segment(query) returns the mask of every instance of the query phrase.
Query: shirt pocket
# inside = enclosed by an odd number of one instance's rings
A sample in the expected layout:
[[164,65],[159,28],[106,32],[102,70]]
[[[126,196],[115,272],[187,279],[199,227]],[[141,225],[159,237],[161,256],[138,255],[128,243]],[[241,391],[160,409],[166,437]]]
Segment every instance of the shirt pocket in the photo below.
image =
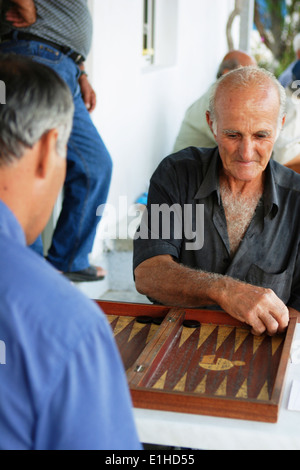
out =
[[252,264],[246,276],[245,281],[253,285],[262,287],[272,289],[279,298],[285,303],[287,303],[291,295],[292,277],[292,272],[288,269],[282,272],[276,273],[270,273],[265,271],[257,265]]

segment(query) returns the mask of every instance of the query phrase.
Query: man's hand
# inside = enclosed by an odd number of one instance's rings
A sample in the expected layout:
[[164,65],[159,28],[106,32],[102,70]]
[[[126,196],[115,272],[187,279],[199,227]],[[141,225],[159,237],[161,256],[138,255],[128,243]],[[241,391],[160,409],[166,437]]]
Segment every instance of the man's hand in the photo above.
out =
[[234,279],[230,277],[195,270],[179,264],[168,255],[161,255],[146,260],[135,269],[135,277],[136,287],[139,292],[165,305],[189,308],[196,308],[206,305],[218,305],[228,314],[251,327],[253,335],[260,335],[266,332],[271,335],[282,332],[287,328],[289,321],[289,310],[272,290],[254,286]]
[[222,295],[221,307],[228,313],[235,318],[246,323],[252,327],[252,333],[255,335],[260,335],[266,332],[271,336],[282,332],[287,328],[289,321],[289,310],[271,289],[267,289],[228,279],[228,291]]
[[91,85],[88,79],[87,75],[83,74],[79,79],[79,83],[81,91],[82,96],[87,109],[90,113],[95,109],[96,105],[96,94]]
[[6,20],[12,23],[15,28],[22,28],[27,27],[35,23],[37,18],[36,8],[35,5],[34,0],[11,0],[13,4],[6,14]]

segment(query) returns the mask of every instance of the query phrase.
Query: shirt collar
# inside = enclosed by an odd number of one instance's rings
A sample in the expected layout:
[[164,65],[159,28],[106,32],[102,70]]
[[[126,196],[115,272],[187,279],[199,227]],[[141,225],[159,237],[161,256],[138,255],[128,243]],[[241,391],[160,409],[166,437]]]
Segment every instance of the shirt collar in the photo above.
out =
[[218,149],[217,147],[214,152],[211,156],[210,162],[205,176],[195,196],[195,199],[200,199],[205,198],[211,195],[215,190],[219,196],[219,166],[221,162]]
[[24,232],[20,224],[15,216],[12,211],[8,208],[4,202],[0,200],[0,235],[4,235],[12,239],[16,242],[22,245],[26,246],[26,241]]
[[[219,172],[221,161],[218,149],[217,147],[211,157],[207,172],[195,196],[195,199],[201,199],[210,196],[213,192],[217,193],[219,205],[220,203]],[[265,216],[267,216],[274,209],[274,217],[278,210],[279,204],[278,195],[276,187],[276,178],[272,159],[268,165],[266,169],[266,177],[264,194]]]
[[277,214],[279,206],[279,201],[277,188],[276,177],[272,160],[271,159],[266,169],[266,175],[264,195],[265,217],[272,212],[274,216]]

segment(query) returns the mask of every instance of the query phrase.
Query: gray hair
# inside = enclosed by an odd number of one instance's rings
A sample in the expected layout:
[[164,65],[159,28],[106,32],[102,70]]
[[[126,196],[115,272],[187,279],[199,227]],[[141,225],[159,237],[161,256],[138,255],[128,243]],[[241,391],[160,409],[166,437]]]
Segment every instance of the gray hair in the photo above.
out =
[[58,130],[57,151],[60,156],[65,157],[67,143],[71,132],[74,110],[73,100],[69,88],[61,78],[50,68],[24,57],[13,54],[0,55],[0,79],[5,85],[5,103],[0,105],[0,165],[9,164],[22,157],[27,148],[31,148],[40,140],[43,135],[53,129]]
[[215,104],[217,92],[222,85],[226,87],[225,82],[230,83],[230,87],[238,89],[243,88],[247,88],[253,84],[261,89],[265,89],[268,78],[278,92],[280,105],[277,128],[280,129],[282,124],[282,120],[286,112],[286,93],[283,87],[272,73],[262,68],[254,66],[245,66],[229,72],[218,79],[212,88],[210,97],[208,110],[215,130],[217,127],[217,120]]

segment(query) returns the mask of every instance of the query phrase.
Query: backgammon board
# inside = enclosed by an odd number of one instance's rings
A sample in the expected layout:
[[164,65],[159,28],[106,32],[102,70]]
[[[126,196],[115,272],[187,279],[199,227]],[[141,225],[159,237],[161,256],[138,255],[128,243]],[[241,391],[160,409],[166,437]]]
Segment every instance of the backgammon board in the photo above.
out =
[[138,408],[154,409],[268,422],[277,422],[291,346],[298,318],[292,317],[286,333],[272,337],[265,335],[258,337],[251,334],[250,328],[221,311],[179,309],[149,305],[106,302],[97,302],[106,315],[111,327],[124,364],[134,406]]

